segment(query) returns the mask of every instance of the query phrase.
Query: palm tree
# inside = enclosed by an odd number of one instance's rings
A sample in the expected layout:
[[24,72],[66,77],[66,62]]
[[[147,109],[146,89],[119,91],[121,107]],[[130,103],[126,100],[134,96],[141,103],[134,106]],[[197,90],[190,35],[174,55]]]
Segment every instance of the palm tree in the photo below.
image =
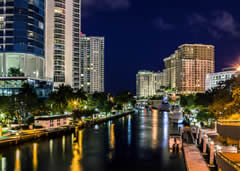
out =
[[49,103],[51,107],[52,112],[62,114],[65,112],[68,106],[68,101],[74,96],[73,91],[73,89],[68,85],[61,84],[57,89],[57,90],[51,93],[49,97]]

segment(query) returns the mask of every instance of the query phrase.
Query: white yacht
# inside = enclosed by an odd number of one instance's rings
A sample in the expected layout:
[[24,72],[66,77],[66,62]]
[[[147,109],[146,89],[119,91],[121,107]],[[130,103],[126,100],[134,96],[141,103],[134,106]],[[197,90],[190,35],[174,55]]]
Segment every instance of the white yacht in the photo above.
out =
[[179,105],[175,104],[173,105],[171,105],[169,114],[169,118],[173,123],[177,123],[178,124],[183,123],[184,117],[183,118],[183,113]]

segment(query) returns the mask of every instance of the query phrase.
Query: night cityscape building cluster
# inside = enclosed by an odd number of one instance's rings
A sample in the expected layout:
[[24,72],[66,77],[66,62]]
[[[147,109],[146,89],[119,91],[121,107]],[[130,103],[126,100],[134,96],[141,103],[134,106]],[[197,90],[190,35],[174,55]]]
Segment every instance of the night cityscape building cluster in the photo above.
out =
[[[34,0],[24,1],[4,0],[0,2],[0,83],[0,95],[7,96],[18,93],[20,88],[24,82],[31,82],[36,87],[42,87],[38,88],[40,96],[48,96],[52,89],[56,89],[61,84],[69,85],[75,89],[79,89],[83,88],[87,93],[100,92],[104,92],[104,37],[88,37],[81,32],[81,1],[77,0]],[[14,69],[18,71],[18,74],[11,74]]]
[[[150,88],[146,87],[152,84],[152,83],[146,84],[142,83],[147,80],[150,82],[153,82],[159,86],[153,88],[160,91],[164,87],[172,90],[180,94],[203,93],[205,92],[205,86],[206,74],[210,73],[214,73],[215,61],[215,48],[213,45],[193,44],[184,44],[179,46],[177,50],[169,57],[164,59],[165,69],[163,69],[163,72],[158,73],[160,79],[153,79],[151,80],[145,76],[145,79],[140,79],[139,75],[144,74],[140,72],[137,75],[137,86],[136,88],[137,92],[149,91],[151,91],[151,86]],[[153,93],[147,94],[141,93],[143,94],[137,93],[137,97],[146,97],[150,96],[157,95],[156,91]]]

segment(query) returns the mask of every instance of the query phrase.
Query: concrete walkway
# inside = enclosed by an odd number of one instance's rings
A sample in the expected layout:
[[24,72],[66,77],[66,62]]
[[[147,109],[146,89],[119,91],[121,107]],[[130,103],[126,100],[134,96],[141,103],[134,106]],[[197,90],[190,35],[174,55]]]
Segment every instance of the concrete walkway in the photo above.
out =
[[192,144],[185,144],[184,142],[183,147],[185,159],[186,167],[188,171],[208,171],[210,170],[207,164],[202,156],[200,152],[196,146]]

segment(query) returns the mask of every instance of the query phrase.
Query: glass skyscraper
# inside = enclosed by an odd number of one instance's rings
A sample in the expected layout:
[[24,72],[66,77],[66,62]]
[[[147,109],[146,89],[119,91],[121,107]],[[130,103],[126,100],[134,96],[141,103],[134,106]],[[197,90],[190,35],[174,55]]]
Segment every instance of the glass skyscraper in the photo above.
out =
[[10,96],[14,94],[18,94],[23,85],[27,83],[35,89],[37,94],[41,98],[46,98],[50,94],[53,89],[53,83],[51,79],[46,79],[45,72],[45,51],[44,46],[45,36],[45,0],[0,0],[0,96]]
[[45,17],[44,6],[45,8],[44,0],[0,0],[0,76],[5,77],[9,76],[9,69],[14,68],[19,69],[26,77],[39,78],[45,78],[45,69],[44,46],[44,36],[45,28],[44,23]]

